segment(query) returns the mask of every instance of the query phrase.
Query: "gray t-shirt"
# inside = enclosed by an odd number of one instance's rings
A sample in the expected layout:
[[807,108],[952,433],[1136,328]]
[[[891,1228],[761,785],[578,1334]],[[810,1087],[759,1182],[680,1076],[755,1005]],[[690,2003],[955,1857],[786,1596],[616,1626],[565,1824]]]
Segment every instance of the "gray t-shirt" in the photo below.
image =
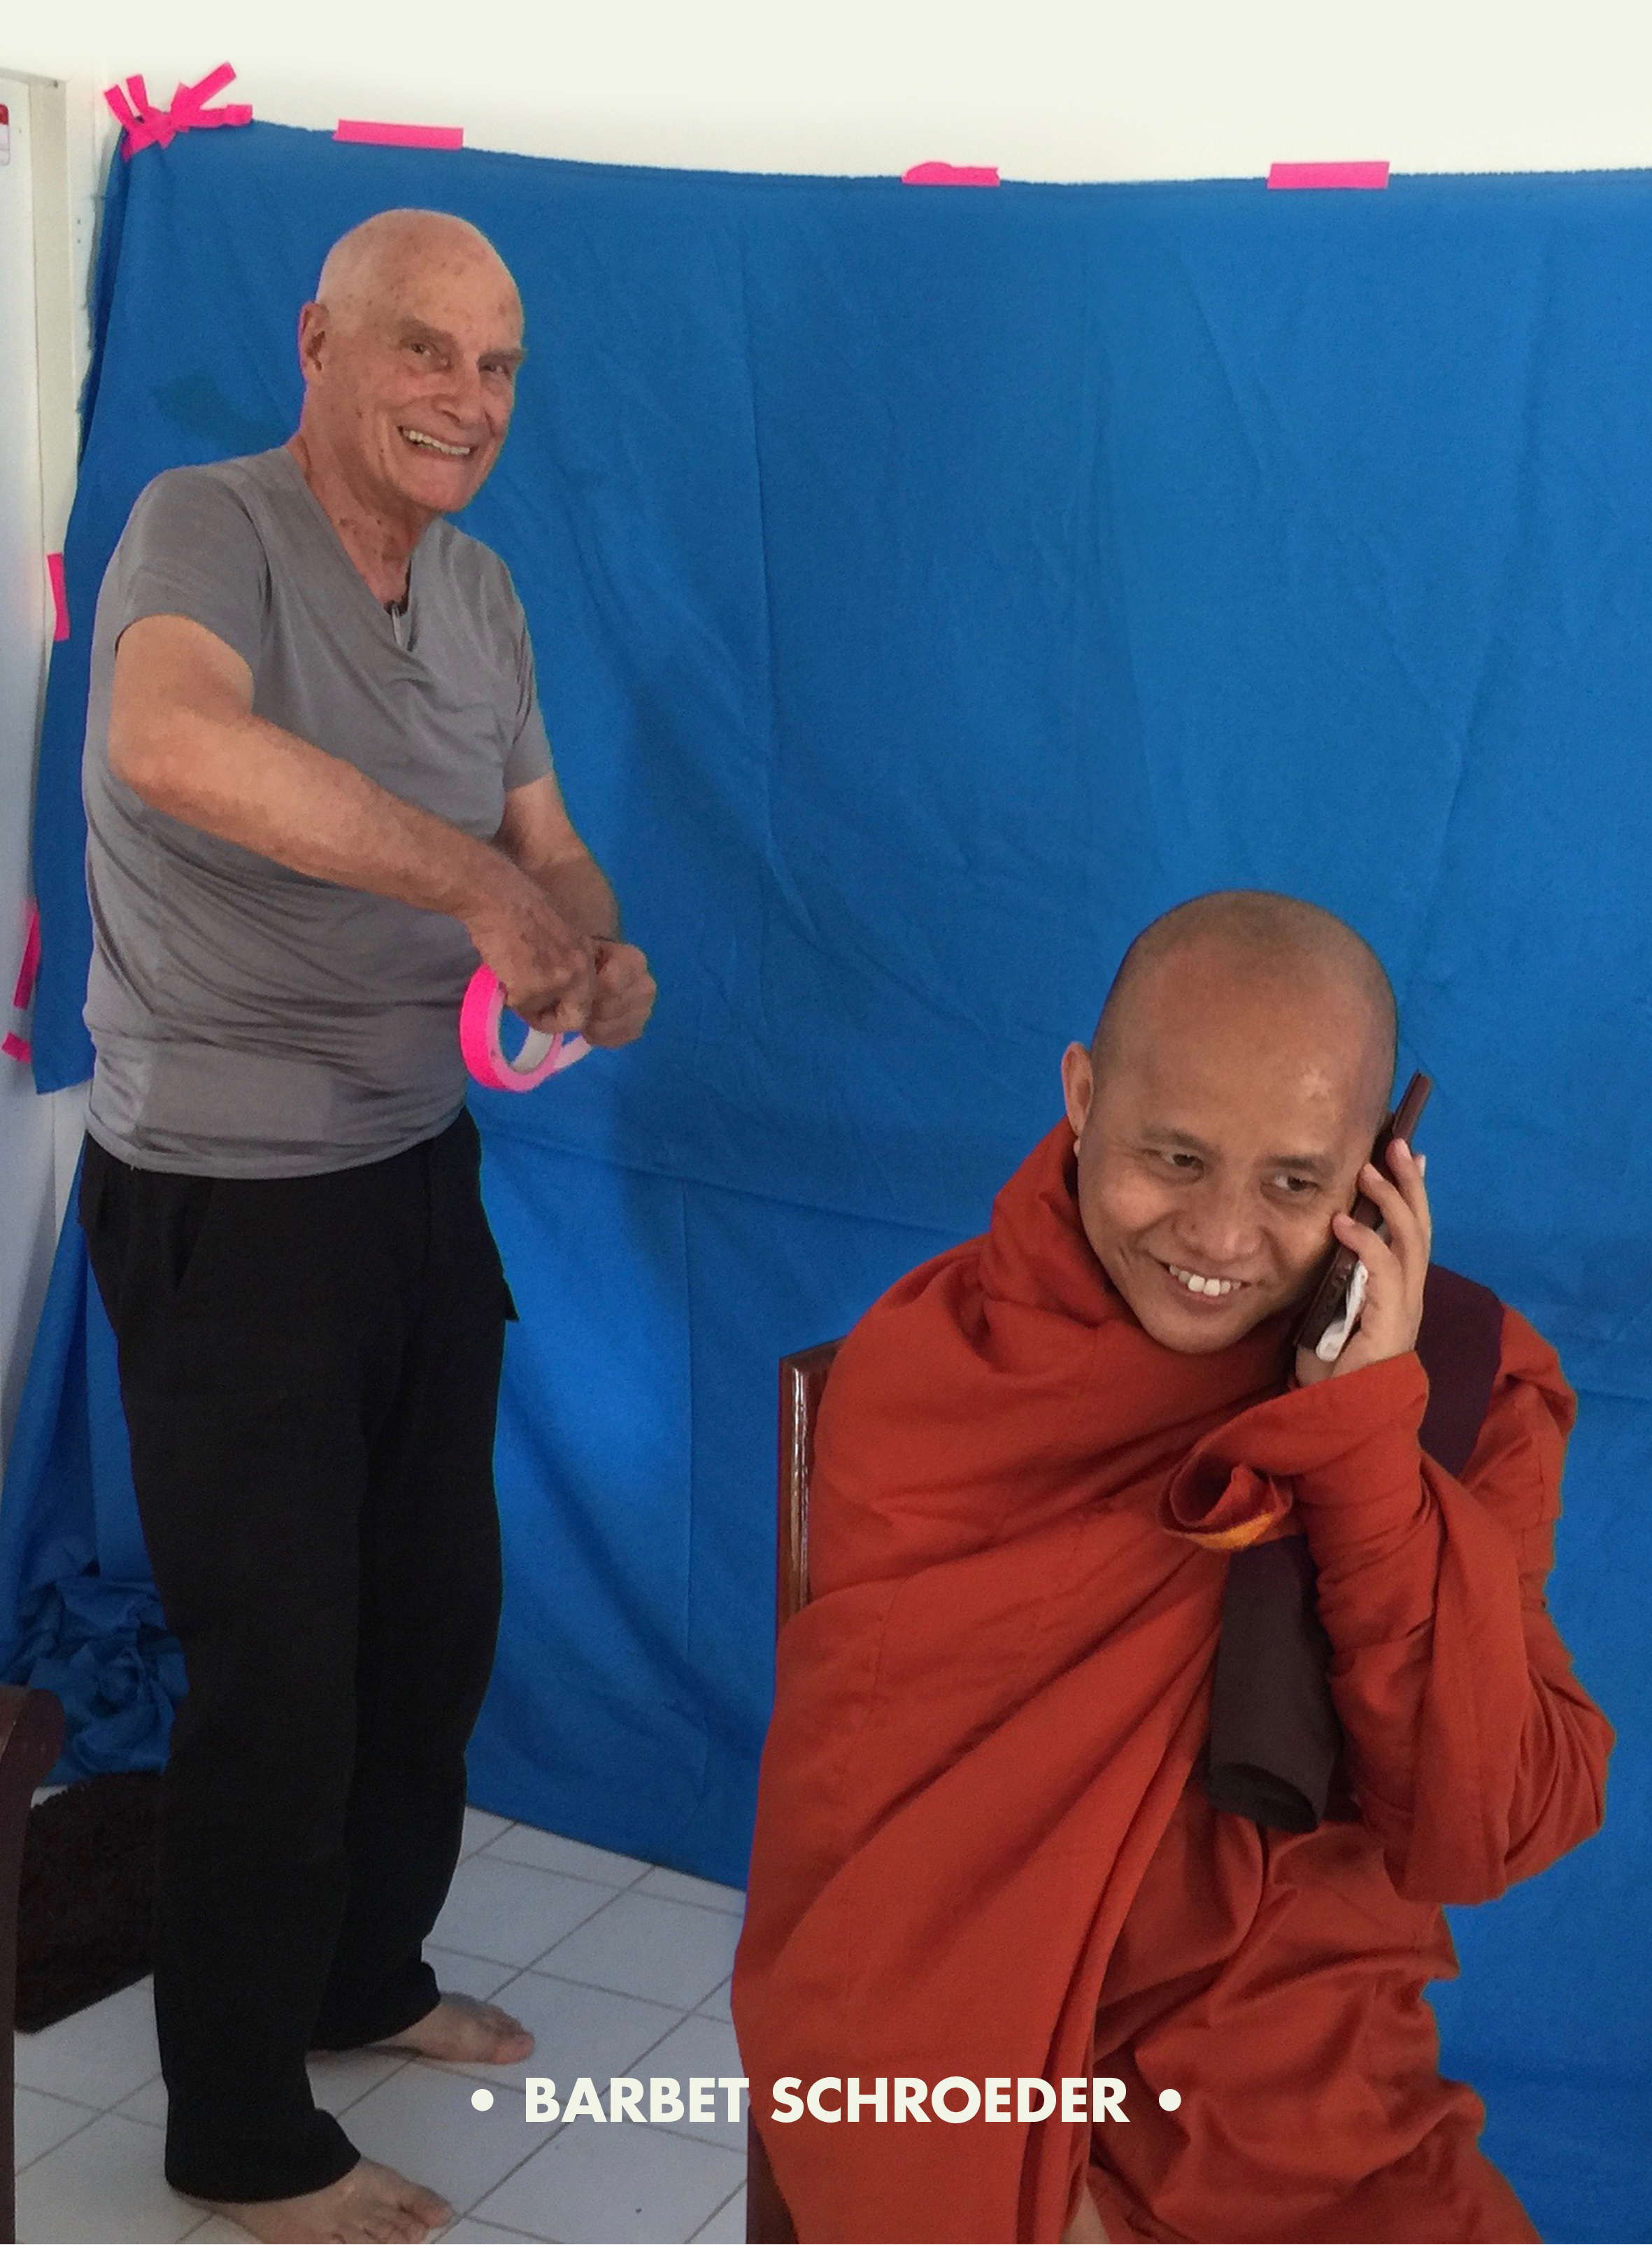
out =
[[84,768],[94,947],[85,1016],[98,1052],[89,1113],[91,1136],[114,1155],[142,1169],[240,1177],[287,1177],[359,1166],[395,1154],[441,1131],[460,1110],[466,1082],[457,1041],[458,1007],[477,956],[455,919],[304,875],[153,810],[109,770],[108,729],[114,649],[127,625],[154,614],[193,618],[240,654],[254,673],[253,709],[476,838],[491,840],[503,822],[504,795],[552,770],[525,619],[505,566],[491,551],[439,518],[425,531],[410,563],[409,613],[397,625],[355,569],[291,453],[286,449],[161,474],[139,496],[105,576],[96,614]]

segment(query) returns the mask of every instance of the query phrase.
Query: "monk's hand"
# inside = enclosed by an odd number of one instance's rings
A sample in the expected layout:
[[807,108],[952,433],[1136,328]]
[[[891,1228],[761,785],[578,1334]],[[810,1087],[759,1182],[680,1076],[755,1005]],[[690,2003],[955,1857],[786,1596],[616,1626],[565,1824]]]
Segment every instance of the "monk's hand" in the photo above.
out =
[[1331,1220],[1335,1239],[1355,1251],[1367,1272],[1367,1292],[1354,1331],[1336,1360],[1327,1365],[1308,1348],[1297,1351],[1296,1376],[1298,1386],[1350,1373],[1407,1353],[1415,1346],[1422,1316],[1424,1289],[1432,1249],[1432,1219],[1424,1183],[1425,1157],[1416,1156],[1403,1140],[1395,1140],[1388,1150],[1389,1176],[1366,1163],[1357,1180],[1359,1190],[1378,1206],[1387,1237],[1343,1211]]
[[592,1046],[612,1048],[627,1043],[640,1035],[653,1010],[657,987],[642,951],[626,943],[599,939],[594,946],[594,994],[583,1034]]

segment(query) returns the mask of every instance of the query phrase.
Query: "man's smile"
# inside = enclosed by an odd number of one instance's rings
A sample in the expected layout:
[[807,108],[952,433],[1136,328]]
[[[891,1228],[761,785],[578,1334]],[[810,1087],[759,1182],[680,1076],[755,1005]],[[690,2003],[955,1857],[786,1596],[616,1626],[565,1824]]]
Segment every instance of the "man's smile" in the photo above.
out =
[[410,426],[402,426],[399,432],[405,440],[414,446],[431,450],[444,457],[457,458],[469,458],[477,448],[472,444],[458,445],[446,443],[426,432]]

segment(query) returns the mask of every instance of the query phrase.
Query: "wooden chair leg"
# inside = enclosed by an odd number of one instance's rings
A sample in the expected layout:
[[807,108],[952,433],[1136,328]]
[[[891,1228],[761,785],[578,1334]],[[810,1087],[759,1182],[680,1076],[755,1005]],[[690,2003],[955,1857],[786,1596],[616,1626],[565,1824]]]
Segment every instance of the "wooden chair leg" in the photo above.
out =
[[748,2245],[796,2245],[796,2231],[773,2174],[762,2139],[755,2123],[748,2117],[748,2171],[746,2211],[746,2235]]
[[25,1830],[33,1793],[60,1755],[64,1734],[63,1708],[54,1694],[40,1690],[0,1685],[0,2241],[8,2245],[16,2239],[14,2170],[14,2035],[17,1961],[17,1902]]

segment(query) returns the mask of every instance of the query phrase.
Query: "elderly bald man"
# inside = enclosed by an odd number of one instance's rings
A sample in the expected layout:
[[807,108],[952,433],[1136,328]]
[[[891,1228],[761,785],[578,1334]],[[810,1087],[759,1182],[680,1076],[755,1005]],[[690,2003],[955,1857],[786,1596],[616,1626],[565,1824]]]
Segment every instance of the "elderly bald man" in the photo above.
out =
[[[811,1600],[782,1631],[733,2007],[756,2121],[799,2237],[811,2239],[1519,2240],[1536,2235],[1506,2182],[1479,2152],[1479,2100],[1442,2075],[1424,1983],[1455,1970],[1441,1904],[1489,1899],[1596,1829],[1610,1731],[1576,1680],[1542,1601],[1573,1399],[1547,1344],[1485,1288],[1432,1268],[1422,1160],[1396,1141],[1385,1173],[1368,1164],[1395,1068],[1394,1001],[1378,961],[1351,928],[1297,899],[1226,892],[1180,906],[1131,946],[1092,1043],[1064,1056],[1065,1117],[999,1193],[988,1232],[914,1272],[868,1313],[836,1357],[823,1394],[810,1496]],[[1355,1249],[1370,1278],[1354,1334],[1333,1364],[1291,1346],[1301,1310],[1334,1243]],[[1357,1187],[1381,1210],[1381,1235],[1348,1213]]]
[[421,2238],[450,2211],[435,2194],[364,2160],[309,2092],[305,2052],[378,2045],[467,2061],[520,2059],[532,2039],[499,2010],[440,1991],[421,1953],[459,1855],[466,1745],[488,1681],[500,1605],[500,1560],[491,1456],[508,1292],[478,1192],[479,1138],[464,1109],[457,1008],[479,954],[529,1021],[614,1047],[642,1031],[654,993],[643,955],[620,940],[614,895],[568,819],[552,770],[524,614],[503,562],[443,519],[476,496],[511,423],[524,319],[512,276],[475,227],[439,213],[389,211],[339,241],[298,324],[305,397],[298,432],[280,450],[161,475],[139,498],[98,604],[85,765],[94,953],[85,1015],[98,1049],[79,1205],[93,1269],[115,1329],[139,1512],[163,1606],[188,1665],[162,1790],[154,1999],[169,2098],[166,2175],[266,2239]]

